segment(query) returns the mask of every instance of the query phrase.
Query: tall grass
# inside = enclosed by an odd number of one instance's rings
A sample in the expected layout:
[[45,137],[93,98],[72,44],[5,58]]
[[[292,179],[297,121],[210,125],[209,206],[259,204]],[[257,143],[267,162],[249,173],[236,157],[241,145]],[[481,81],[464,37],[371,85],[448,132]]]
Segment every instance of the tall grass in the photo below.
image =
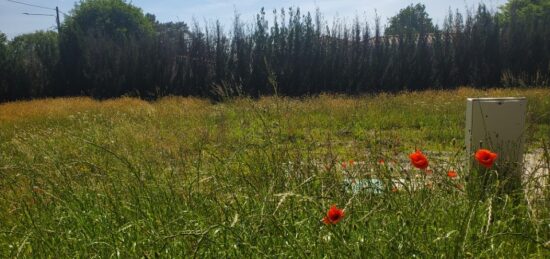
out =
[[[455,91],[435,91],[358,97],[328,96],[294,99],[269,97],[253,100],[242,98],[216,104],[197,99],[167,98],[151,103],[127,98],[100,102],[81,98],[9,103],[0,106],[0,257],[255,257],[259,256],[282,257],[546,257],[550,256],[550,215],[548,194],[539,195],[537,202],[529,203],[527,199],[516,201],[489,188],[485,199],[474,200],[465,195],[467,172],[462,168],[465,98],[476,96],[528,96],[529,151],[550,141],[550,92],[545,89],[480,91],[462,88]],[[405,183],[394,192],[389,184],[379,193],[366,189],[355,193],[344,182],[350,180],[380,179],[388,184],[400,178]],[[427,152],[432,174],[408,166],[407,155],[416,148]],[[336,225],[326,226],[321,221],[332,203],[346,209],[346,217]],[[458,171],[459,179],[449,179],[446,174],[451,169]],[[341,161],[357,161],[343,169]],[[537,187],[545,194],[548,184]]]

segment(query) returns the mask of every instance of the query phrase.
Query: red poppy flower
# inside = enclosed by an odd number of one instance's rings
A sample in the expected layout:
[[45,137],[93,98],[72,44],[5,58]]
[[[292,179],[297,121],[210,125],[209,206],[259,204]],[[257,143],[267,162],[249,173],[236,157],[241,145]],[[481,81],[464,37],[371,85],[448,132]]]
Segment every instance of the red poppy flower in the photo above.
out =
[[497,158],[497,154],[490,151],[486,149],[480,149],[475,153],[475,157],[478,162],[483,166],[487,168],[491,168],[494,162]]
[[447,176],[452,179],[456,178],[458,175],[456,171],[450,170],[449,172],[448,170]]
[[343,169],[346,169],[349,164],[350,167],[354,165],[355,161],[354,160],[350,160],[346,163],[345,161],[341,163]]
[[416,168],[421,169],[426,169],[428,166],[428,161],[426,157],[421,151],[417,150],[416,152],[409,155],[411,162]]
[[384,164],[385,163],[384,159],[380,159],[378,162],[380,163],[378,164]]
[[340,220],[344,218],[345,214],[343,210],[336,207],[336,205],[332,205],[332,207],[328,210],[327,215],[323,218],[323,222],[328,225],[331,224],[337,224]]

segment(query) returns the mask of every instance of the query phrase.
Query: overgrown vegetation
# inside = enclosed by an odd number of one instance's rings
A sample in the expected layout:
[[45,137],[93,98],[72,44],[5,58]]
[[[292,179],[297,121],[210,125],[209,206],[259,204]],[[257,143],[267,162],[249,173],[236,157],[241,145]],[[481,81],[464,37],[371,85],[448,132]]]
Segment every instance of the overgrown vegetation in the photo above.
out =
[[[267,256],[272,257],[528,257],[545,258],[550,256],[549,176],[526,175],[525,187],[539,181],[546,184],[517,195],[519,200],[498,194],[489,189],[482,200],[469,198],[463,191],[469,188],[462,165],[463,153],[465,98],[477,96],[526,96],[528,100],[528,151],[539,150],[550,142],[550,94],[548,89],[481,91],[462,88],[451,91],[431,91],[356,97],[322,95],[300,99],[269,97],[257,99],[239,98],[216,104],[200,99],[171,97],[149,102],[128,98],[100,101],[87,98],[51,99],[0,104],[0,257],[246,257]],[[345,184],[351,179],[374,179],[404,179],[404,185],[395,192],[388,187],[376,193],[365,190],[356,193]],[[421,149],[429,158],[431,175],[409,166],[408,155],[416,149]],[[332,204],[345,209],[345,218],[335,225],[325,226],[321,221]],[[446,174],[451,168],[458,173],[457,179],[450,179]]]
[[[217,98],[220,93],[233,95],[240,94],[255,96],[276,94],[290,96],[324,93],[343,93],[350,94],[430,89],[451,89],[465,84],[480,88],[487,87],[549,86],[550,71],[550,1],[513,0],[504,5],[499,12],[490,12],[483,4],[465,14],[450,10],[442,27],[433,24],[423,4],[410,5],[388,20],[388,27],[384,28],[379,17],[357,17],[351,20],[338,19],[329,23],[321,13],[303,13],[297,8],[274,10],[271,15],[262,9],[253,23],[243,23],[237,14],[233,25],[209,24],[159,23],[152,14],[144,15],[140,9],[120,0],[89,0],[80,3],[62,25],[58,50],[49,52],[49,56],[41,56],[34,47],[52,43],[50,37],[26,36],[20,36],[31,40],[22,53],[17,52],[19,39],[7,42],[3,37],[0,41],[0,52],[13,52],[6,60],[2,59],[0,70],[0,101],[13,100],[45,96],[67,96],[82,95],[104,98],[127,95],[151,98],[168,95],[179,95]],[[25,84],[28,74],[39,77],[29,85]],[[22,62],[30,56],[35,57],[31,63]],[[25,67],[15,66],[16,63],[29,64]]]

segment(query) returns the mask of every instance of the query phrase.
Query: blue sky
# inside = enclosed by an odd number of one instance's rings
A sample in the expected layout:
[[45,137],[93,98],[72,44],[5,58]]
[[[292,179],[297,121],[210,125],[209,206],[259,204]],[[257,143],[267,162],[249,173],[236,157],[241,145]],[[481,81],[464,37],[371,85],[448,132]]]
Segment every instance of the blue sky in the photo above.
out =
[[[335,16],[352,20],[357,14],[361,17],[366,15],[368,20],[372,21],[376,10],[383,23],[390,17],[394,15],[401,9],[412,3],[422,2],[435,23],[440,24],[448,12],[449,8],[463,10],[467,7],[471,8],[482,1],[494,11],[507,0],[426,0],[422,1],[400,0],[282,0],[275,1],[261,0],[163,0],[157,1],[147,0],[128,1],[141,8],[146,12],[155,14],[160,21],[182,21],[190,23],[193,19],[203,24],[207,22],[213,22],[218,19],[229,28],[236,10],[244,21],[251,20],[261,7],[265,7],[269,12],[275,8],[288,7],[292,6],[299,7],[304,11],[313,11],[318,7],[329,21]],[[49,16],[28,16],[21,13],[55,14],[55,11],[22,5],[5,0],[0,0],[0,30],[12,38],[17,35],[38,30],[47,30],[55,28],[55,17]],[[73,8],[76,1],[72,0],[16,0],[21,2],[54,8],[59,5],[60,10],[67,13]]]

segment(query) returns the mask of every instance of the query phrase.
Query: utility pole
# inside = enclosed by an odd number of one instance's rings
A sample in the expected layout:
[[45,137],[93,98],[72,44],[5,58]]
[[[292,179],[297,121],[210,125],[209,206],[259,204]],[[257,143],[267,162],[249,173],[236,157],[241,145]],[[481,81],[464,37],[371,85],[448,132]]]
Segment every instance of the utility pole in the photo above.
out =
[[56,5],[55,11],[56,9],[56,19],[58,34],[60,34],[60,24],[59,13],[59,9]]

